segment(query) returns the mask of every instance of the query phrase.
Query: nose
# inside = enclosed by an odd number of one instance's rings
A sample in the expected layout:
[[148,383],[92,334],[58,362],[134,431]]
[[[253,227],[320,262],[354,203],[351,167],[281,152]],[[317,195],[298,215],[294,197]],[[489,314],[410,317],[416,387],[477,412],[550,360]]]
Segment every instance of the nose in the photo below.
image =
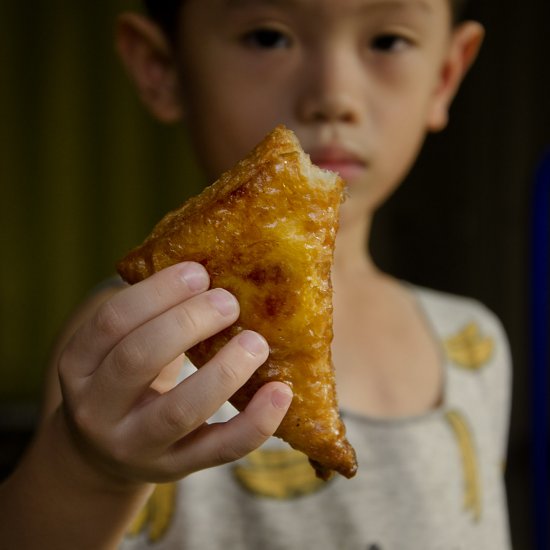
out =
[[317,56],[309,62],[301,77],[303,83],[297,105],[298,116],[301,122],[323,124],[337,123],[356,124],[360,120],[362,109],[362,103],[359,79],[360,72],[350,55],[338,55]]
[[300,117],[303,121],[313,123],[333,123],[337,122],[344,123],[355,123],[358,119],[357,112],[353,107],[351,99],[344,94],[338,94],[324,95],[318,94],[317,97],[310,96],[307,100],[302,103],[300,111]]

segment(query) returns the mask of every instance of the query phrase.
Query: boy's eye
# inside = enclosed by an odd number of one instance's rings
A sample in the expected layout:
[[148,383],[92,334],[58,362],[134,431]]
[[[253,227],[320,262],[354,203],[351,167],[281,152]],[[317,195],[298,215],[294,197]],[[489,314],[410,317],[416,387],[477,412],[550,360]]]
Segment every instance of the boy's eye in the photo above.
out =
[[404,37],[394,34],[383,34],[374,38],[371,43],[371,48],[377,51],[391,53],[403,50],[410,44],[410,41]]
[[271,49],[288,48],[290,45],[290,39],[285,34],[278,30],[265,28],[266,29],[258,29],[248,32],[243,38],[244,42],[247,46],[264,49]]

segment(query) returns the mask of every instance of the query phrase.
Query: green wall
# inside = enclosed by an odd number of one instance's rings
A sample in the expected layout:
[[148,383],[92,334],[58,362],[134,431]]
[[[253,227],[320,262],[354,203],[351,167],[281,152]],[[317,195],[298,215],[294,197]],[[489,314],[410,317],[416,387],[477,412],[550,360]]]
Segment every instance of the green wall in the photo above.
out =
[[116,10],[124,4],[110,1],[84,2],[35,0],[31,3],[0,2],[0,230],[2,251],[0,281],[0,401],[36,400],[50,345],[65,317],[95,284],[112,274],[115,261],[145,236],[155,221],[167,210],[176,206],[202,185],[190,157],[183,130],[158,126],[142,109],[113,52],[112,33]]

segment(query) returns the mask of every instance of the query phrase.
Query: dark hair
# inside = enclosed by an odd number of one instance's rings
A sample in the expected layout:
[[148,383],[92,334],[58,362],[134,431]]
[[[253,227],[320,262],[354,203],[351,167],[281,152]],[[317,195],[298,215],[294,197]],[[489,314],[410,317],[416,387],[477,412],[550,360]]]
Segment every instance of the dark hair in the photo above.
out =
[[184,0],[143,0],[146,11],[150,18],[157,23],[170,38],[175,38],[177,34],[178,20],[179,13]]
[[[177,34],[177,27],[179,12],[184,0],[143,0],[147,13],[167,34],[171,38],[175,38]],[[466,5],[469,0],[449,0],[451,6],[453,21],[454,25],[462,19]]]
[[459,23],[464,17],[465,12],[468,4],[468,0],[450,0],[451,9],[453,22],[455,24]]

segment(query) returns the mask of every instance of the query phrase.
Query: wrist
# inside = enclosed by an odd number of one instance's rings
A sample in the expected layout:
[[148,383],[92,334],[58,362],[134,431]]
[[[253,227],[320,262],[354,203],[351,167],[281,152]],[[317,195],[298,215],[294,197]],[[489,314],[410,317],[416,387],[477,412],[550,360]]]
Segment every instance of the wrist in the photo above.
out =
[[19,466],[0,492],[0,502],[10,503],[0,522],[0,535],[9,542],[8,547],[19,548],[41,548],[44,540],[51,541],[51,548],[92,550],[116,548],[132,520],[142,507],[153,490],[153,485],[145,483],[132,483],[117,479],[103,472],[78,449],[61,414],[57,412],[43,424]]
[[112,497],[117,495],[124,499],[152,490],[153,485],[145,482],[134,480],[117,475],[111,472],[94,452],[86,447],[72,431],[61,407],[52,416],[48,424],[39,436],[43,439],[37,444],[41,445],[51,463],[52,473],[60,475],[68,483],[77,483],[83,490],[93,493],[100,494],[104,493]]

